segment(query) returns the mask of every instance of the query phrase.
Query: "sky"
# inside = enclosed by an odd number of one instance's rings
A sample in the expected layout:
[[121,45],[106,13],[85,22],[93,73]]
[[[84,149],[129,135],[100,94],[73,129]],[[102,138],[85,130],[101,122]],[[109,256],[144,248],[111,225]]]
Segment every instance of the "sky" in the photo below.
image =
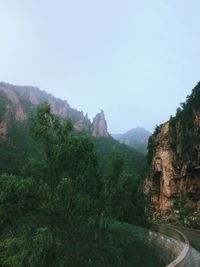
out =
[[19,85],[33,85],[69,102],[70,106],[87,113],[91,119],[102,109],[104,110],[110,133],[122,133],[141,125],[151,132],[156,125],[165,122],[176,110],[200,79],[200,0],[194,0],[56,0],[0,0],[0,80]]

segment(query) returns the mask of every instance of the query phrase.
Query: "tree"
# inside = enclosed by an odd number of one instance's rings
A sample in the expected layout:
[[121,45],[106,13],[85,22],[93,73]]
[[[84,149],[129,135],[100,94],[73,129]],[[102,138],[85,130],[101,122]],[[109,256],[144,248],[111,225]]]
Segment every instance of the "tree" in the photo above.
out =
[[[139,193],[138,188],[139,180],[136,175],[132,174],[125,169],[124,156],[120,153],[112,154],[109,171],[105,181],[99,174],[97,158],[92,141],[88,136],[76,133],[73,129],[70,120],[61,120],[51,113],[50,106],[45,102],[30,119],[32,135],[43,149],[43,156],[40,162],[32,157],[23,168],[24,177],[17,177],[10,175],[0,175],[0,184],[0,266],[5,267],[58,267],[68,266],[73,267],[96,267],[133,266],[132,262],[138,261],[141,257],[132,258],[133,254],[138,252],[137,247],[142,245],[142,241],[137,239],[131,232],[131,238],[129,228],[115,220],[137,222],[137,216],[141,216],[142,205],[138,201]],[[128,254],[130,260],[126,261],[127,247],[130,248]]]
[[51,113],[51,109],[49,104],[46,102],[38,108],[36,114],[32,115],[30,119],[31,128],[31,132],[34,139],[38,140],[42,144],[45,156],[44,163],[48,171],[49,182],[48,182],[51,189],[52,193],[58,182],[60,163],[58,157],[58,153],[60,152],[61,146],[65,146],[64,145],[68,139],[68,137],[73,128],[71,121],[65,120],[62,124],[56,116]]
[[144,199],[143,193],[139,189],[141,181],[137,175],[133,173],[129,172],[125,169],[125,163],[122,155],[118,153],[112,154],[112,156],[106,180],[104,194],[105,192],[105,198],[106,208],[108,215],[120,221],[125,222],[144,225],[146,221],[146,217],[144,211],[145,204]]
[[0,262],[2,266],[10,266],[15,267],[22,266],[65,266],[70,264],[70,259],[76,262],[81,259],[87,261],[86,252],[87,242],[90,243],[94,239],[95,233],[96,218],[99,216],[99,183],[98,179],[96,154],[94,150],[93,145],[89,137],[73,133],[71,121],[66,120],[62,121],[52,114],[48,104],[44,103],[30,119],[32,136],[38,141],[43,148],[44,156],[41,163],[34,159],[29,160],[24,169],[24,175],[27,174],[31,178],[19,178],[12,176],[0,176],[0,214],[2,219],[0,227],[3,238],[0,244],[1,251],[0,258]]

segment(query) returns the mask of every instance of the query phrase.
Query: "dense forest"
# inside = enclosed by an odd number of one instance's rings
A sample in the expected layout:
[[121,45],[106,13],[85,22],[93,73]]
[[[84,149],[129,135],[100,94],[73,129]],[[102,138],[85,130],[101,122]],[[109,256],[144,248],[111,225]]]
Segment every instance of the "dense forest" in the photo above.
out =
[[[136,152],[125,145],[120,144],[111,138],[91,138],[89,135],[74,131],[71,120],[64,120],[52,114],[49,104],[44,103],[30,117],[27,123],[17,123],[12,120],[7,138],[1,138],[0,149],[1,147],[0,206],[0,265],[7,267],[39,266],[43,267],[70,266],[100,266],[152,266],[159,266],[159,258],[155,250],[148,241],[147,234],[141,226],[147,226],[147,219],[144,211],[145,201],[141,187],[141,182],[144,177],[146,165],[144,156]],[[146,257],[142,257],[144,249]]]

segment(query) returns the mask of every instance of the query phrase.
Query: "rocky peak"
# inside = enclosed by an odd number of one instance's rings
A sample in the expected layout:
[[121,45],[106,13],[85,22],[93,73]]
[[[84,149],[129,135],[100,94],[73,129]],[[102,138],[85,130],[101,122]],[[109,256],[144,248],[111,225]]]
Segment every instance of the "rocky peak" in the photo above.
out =
[[52,112],[56,115],[63,117],[68,117],[69,115],[69,111],[70,107],[67,101],[56,98],[50,94],[49,94],[44,91],[43,91],[36,87],[30,86],[18,86],[9,84],[4,82],[0,82],[0,91],[5,93],[11,102],[12,103],[14,104],[17,109],[16,115],[16,119],[19,120],[23,121],[26,117],[26,110],[24,110],[22,106],[23,106],[21,102],[25,101],[33,106],[37,106],[45,101],[47,101],[51,106]]
[[[5,135],[7,130],[7,123],[9,115],[14,115],[16,121],[23,122],[28,117],[29,113],[33,112],[36,108],[39,105],[46,101],[50,104],[52,112],[56,115],[63,118],[67,118],[71,119],[73,123],[76,130],[81,131],[87,132],[97,137],[103,136],[105,137],[109,135],[107,131],[107,124],[105,118],[104,112],[102,111],[98,114],[97,114],[92,123],[89,119],[87,113],[85,116],[83,112],[70,107],[67,101],[57,98],[52,95],[40,90],[39,88],[30,86],[18,86],[3,82],[0,82],[0,136]],[[9,114],[6,114],[6,106],[9,105]]]
[[107,123],[105,117],[104,112],[102,109],[101,112],[97,114],[93,121],[92,126],[92,136],[97,137],[108,137],[109,135],[107,128]]

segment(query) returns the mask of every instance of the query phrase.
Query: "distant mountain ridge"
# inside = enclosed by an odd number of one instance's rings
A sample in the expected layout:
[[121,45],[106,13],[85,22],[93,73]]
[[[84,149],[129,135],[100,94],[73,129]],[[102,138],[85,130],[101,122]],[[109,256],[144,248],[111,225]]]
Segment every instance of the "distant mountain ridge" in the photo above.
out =
[[[75,129],[81,132],[81,135],[85,133],[90,136],[95,148],[98,158],[101,172],[106,174],[110,167],[114,154],[121,155],[125,162],[124,167],[126,171],[130,171],[143,177],[146,164],[145,157],[127,145],[121,144],[112,138],[107,131],[107,125],[103,111],[96,115],[92,122],[89,120],[87,114],[85,116],[83,112],[71,108],[67,101],[55,98],[55,97],[35,87],[27,86],[17,86],[1,82],[0,83],[0,167],[0,174],[5,173],[13,174],[21,176],[29,167],[34,166],[44,157],[40,142],[36,141],[31,137],[28,120],[29,116],[36,111],[38,105],[46,101],[51,105],[52,112],[62,118],[68,118],[72,120]],[[80,135],[74,132],[75,136],[79,136]]]
[[95,137],[105,137],[109,136],[107,128],[107,124],[105,118],[104,112],[97,114],[92,123],[88,118],[88,115],[82,112],[70,107],[69,103],[65,100],[58,99],[52,95],[45,92],[36,87],[28,86],[18,86],[9,84],[4,82],[0,82],[0,136],[6,133],[6,129],[8,122],[9,114],[14,114],[15,121],[24,121],[28,116],[32,112],[41,104],[46,100],[50,105],[53,113],[63,118],[68,118],[72,120],[75,129],[79,131],[85,131],[89,133]]
[[144,154],[148,153],[147,152],[147,148],[148,140],[151,135],[151,133],[144,128],[142,127],[138,127],[130,130],[123,134],[112,134],[112,137],[119,141],[119,142],[130,146],[135,149],[135,150]]

